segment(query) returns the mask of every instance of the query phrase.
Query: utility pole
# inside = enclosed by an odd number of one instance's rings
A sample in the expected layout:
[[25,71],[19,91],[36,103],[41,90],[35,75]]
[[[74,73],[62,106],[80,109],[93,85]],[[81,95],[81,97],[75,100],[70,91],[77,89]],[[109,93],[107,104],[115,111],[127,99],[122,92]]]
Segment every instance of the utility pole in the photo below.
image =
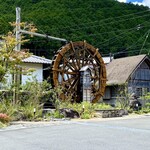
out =
[[21,43],[21,39],[20,26],[21,19],[20,16],[21,10],[18,6],[16,9],[16,40],[17,44],[15,48],[15,50],[20,51],[21,49],[21,44],[20,41]]
[[[21,19],[20,15],[21,11],[20,7],[16,7],[16,39],[17,45],[16,43],[15,49],[16,51],[20,51],[21,49],[21,34],[27,34],[36,36],[40,37],[47,38],[54,40],[56,40],[60,41],[68,43],[67,42],[67,40],[65,39],[51,36],[38,33],[28,31],[24,30],[22,30],[20,26],[21,20]],[[19,90],[18,90],[20,82],[20,78],[19,77],[20,75],[18,71],[18,68],[16,68],[14,75],[14,85],[13,100],[14,105],[17,102],[19,94],[18,95]]]
[[143,43],[140,51],[139,53],[140,55],[142,51],[148,38],[150,33],[150,28],[147,32],[147,34]]
[[21,33],[26,34],[32,35],[40,37],[47,38],[54,40],[62,41],[63,42],[67,42],[67,40],[65,39],[51,36],[38,33],[28,31],[24,30],[21,30],[20,27],[21,17],[20,16],[21,10],[18,6],[16,9],[16,40],[18,43],[16,47],[16,50],[20,50],[21,48],[21,43],[20,45],[21,37]]
[[[20,27],[20,20],[21,22],[20,13],[21,10],[18,6],[16,9],[16,41],[17,45],[16,43],[15,49],[16,51],[20,51],[21,49],[21,45],[20,41],[21,43]],[[18,100],[19,96],[19,92],[18,94],[19,90],[20,78],[20,73],[18,72],[18,68],[15,68],[14,71],[13,81],[14,85],[13,98],[13,104],[15,105]]]

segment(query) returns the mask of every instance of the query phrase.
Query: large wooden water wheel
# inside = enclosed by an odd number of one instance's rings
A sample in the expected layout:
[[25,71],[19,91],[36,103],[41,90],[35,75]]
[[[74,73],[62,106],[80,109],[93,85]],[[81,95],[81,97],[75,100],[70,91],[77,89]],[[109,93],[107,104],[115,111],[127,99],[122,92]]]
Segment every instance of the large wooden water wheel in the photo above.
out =
[[102,58],[100,54],[97,49],[92,46],[84,41],[85,42],[79,41],[81,42],[71,42],[59,49],[53,59],[52,64],[52,79],[54,87],[59,85],[63,87],[63,92],[62,99],[64,99],[69,96],[74,102],[81,102],[82,100],[81,94],[80,75],[80,69],[84,67],[85,66],[89,66],[91,69],[91,102],[97,102],[104,94],[104,92],[106,84],[106,71],[104,63]]

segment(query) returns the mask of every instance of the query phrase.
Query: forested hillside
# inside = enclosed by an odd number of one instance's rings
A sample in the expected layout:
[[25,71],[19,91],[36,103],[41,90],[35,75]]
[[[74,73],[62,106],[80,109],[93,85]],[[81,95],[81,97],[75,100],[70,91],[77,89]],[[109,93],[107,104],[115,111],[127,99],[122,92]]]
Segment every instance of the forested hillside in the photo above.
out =
[[[21,21],[24,22],[34,23],[38,30],[37,32],[49,35],[67,39],[69,41],[76,41],[85,40],[89,43],[98,48],[103,57],[111,53],[115,54],[115,56],[120,55],[134,55],[144,53],[148,54],[150,51],[150,39],[149,35],[150,29],[150,12],[148,7],[140,6],[135,5],[131,4],[120,3],[114,0],[48,0],[4,0],[6,1],[0,0],[0,34],[4,34],[13,28],[9,24],[9,22],[14,22],[16,13],[15,10],[16,6],[21,8]],[[30,42],[22,47],[29,48],[33,52],[38,55],[43,55],[47,57],[51,58],[54,52],[60,48],[64,44],[58,41],[54,41],[47,39],[37,37],[31,38],[28,35],[27,38],[30,38]]]

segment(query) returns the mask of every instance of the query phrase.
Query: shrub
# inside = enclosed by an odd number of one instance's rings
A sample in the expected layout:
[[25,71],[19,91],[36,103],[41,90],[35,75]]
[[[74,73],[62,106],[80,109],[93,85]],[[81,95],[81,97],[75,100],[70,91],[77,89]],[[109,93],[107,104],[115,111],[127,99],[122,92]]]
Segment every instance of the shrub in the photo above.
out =
[[0,123],[0,128],[6,127],[6,124],[5,124],[1,122]]
[[0,102],[0,112],[4,114],[7,114],[10,118],[11,116],[11,120],[17,120],[14,118],[18,115],[19,111],[19,106],[21,105],[17,104],[13,105],[13,102],[9,99],[2,99]]
[[146,113],[150,113],[150,103],[146,103],[144,107],[142,107],[142,109],[140,111],[141,114]]
[[[51,100],[56,103],[58,101],[59,94],[61,93],[61,89],[59,88],[57,88],[53,89],[50,84],[46,81],[41,82],[43,83],[38,83],[35,79],[33,81],[27,82],[26,83],[26,84],[21,86],[19,90],[19,98],[15,104],[14,104],[12,99],[13,99],[12,95],[6,97],[5,98],[1,92],[0,95],[0,112],[6,114],[11,117],[12,120],[41,120],[42,116],[42,111],[44,102]],[[34,108],[36,108],[36,113],[34,113]],[[59,104],[60,103],[56,104],[59,105]]]
[[10,122],[10,117],[8,115],[1,113],[0,114],[0,122],[6,124]]
[[92,106],[94,110],[99,109],[112,109],[112,106],[104,103],[94,103]]
[[24,101],[24,104],[20,106],[19,111],[19,117],[21,117],[17,119],[21,120],[25,120],[28,121],[37,120],[42,117],[42,105],[41,105],[38,103],[33,102],[30,98],[29,101],[28,99],[25,103]]
[[109,105],[102,103],[95,103],[93,104],[89,102],[75,103],[71,103],[68,101],[64,102],[60,102],[59,108],[68,108],[72,109],[76,111],[80,114],[80,118],[83,119],[89,119],[93,117],[94,117],[95,110],[100,109],[109,109],[113,108]]
[[[43,83],[38,83],[36,79],[34,77],[33,80],[34,81],[26,82],[26,84],[21,86],[22,91],[20,93],[20,100],[21,104],[19,110],[19,114],[20,120],[29,120],[27,121],[36,120],[41,120],[42,116],[42,111],[44,102],[48,101],[52,92],[52,88],[50,84],[46,81],[41,82]],[[34,109],[36,109],[36,111],[34,114]]]
[[81,114],[81,119],[90,119],[91,117],[91,115],[87,112],[85,112]]
[[60,114],[60,112],[56,110],[56,111],[51,114],[52,117],[57,118],[64,118],[64,115],[62,114]]

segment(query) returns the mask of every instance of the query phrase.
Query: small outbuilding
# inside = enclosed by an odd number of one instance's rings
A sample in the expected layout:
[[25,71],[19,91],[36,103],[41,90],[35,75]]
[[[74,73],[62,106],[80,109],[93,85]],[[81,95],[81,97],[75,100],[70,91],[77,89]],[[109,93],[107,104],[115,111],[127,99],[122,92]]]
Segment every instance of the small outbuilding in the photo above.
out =
[[125,85],[126,83],[127,87],[128,93],[134,93],[139,97],[150,91],[150,60],[148,56],[146,55],[136,55],[138,56],[133,56],[122,58],[117,59],[113,59],[106,67],[107,75],[107,84],[104,97],[103,98],[104,102],[116,105],[115,104],[116,99],[119,92],[120,86]]
[[80,71],[80,88],[81,92],[80,90],[82,96],[82,100],[85,101],[91,102],[91,76],[92,68],[91,70],[90,66],[85,66],[81,68]]

